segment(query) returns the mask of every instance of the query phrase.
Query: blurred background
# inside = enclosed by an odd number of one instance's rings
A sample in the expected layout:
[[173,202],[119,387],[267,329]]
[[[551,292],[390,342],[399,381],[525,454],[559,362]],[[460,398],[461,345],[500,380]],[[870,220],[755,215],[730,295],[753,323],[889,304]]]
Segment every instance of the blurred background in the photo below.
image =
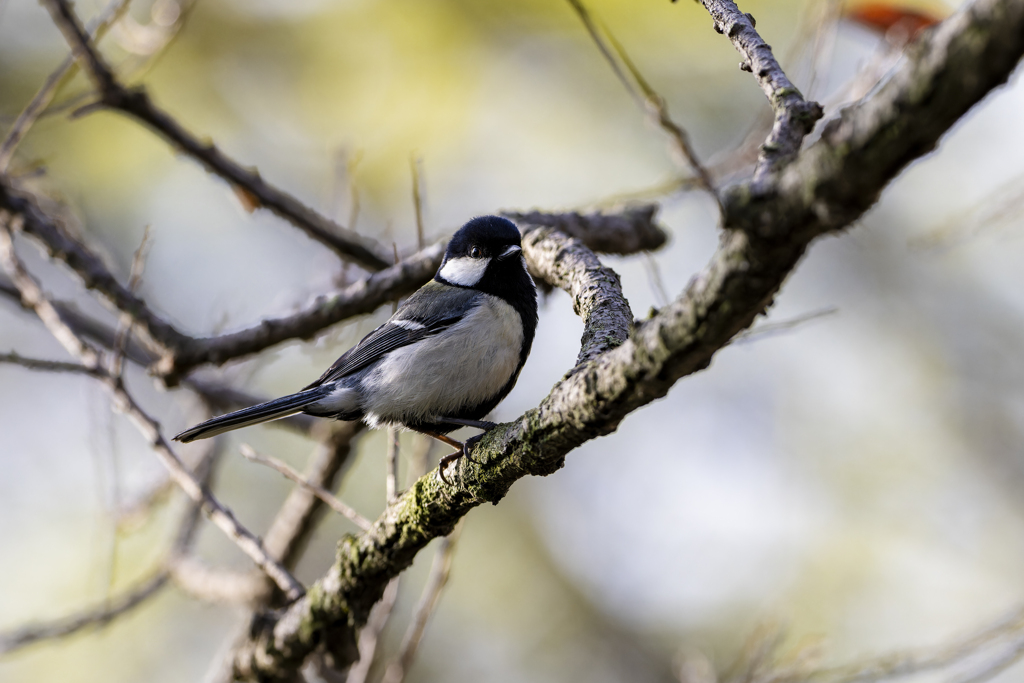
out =
[[[666,398],[631,415],[613,435],[584,445],[553,476],[519,482],[500,506],[477,508],[466,518],[447,585],[408,681],[673,681],[699,665],[726,671],[753,635],[776,626],[793,648],[814,643],[824,664],[940,644],[994,621],[1024,603],[1024,211],[1024,90],[1018,76],[969,114],[930,156],[905,171],[853,230],[817,243],[784,288],[766,323],[805,321],[746,338],[723,350],[708,370],[680,382]],[[659,198],[671,243],[650,257],[612,258],[637,317],[679,294],[717,245],[716,206],[702,193],[647,192],[681,176],[661,130],[650,126],[599,54],[568,2],[459,0],[138,0],[101,46],[128,81],[146,83],[155,100],[183,123],[311,205],[387,244],[416,245],[410,158],[420,159],[428,238],[442,238],[472,216],[504,209],[572,209],[607,205],[625,193]],[[82,103],[89,84],[78,75],[23,142],[10,170],[32,175],[79,218],[81,233],[123,279],[148,225],[152,246],[139,292],[165,317],[194,335],[234,329],[292,311],[358,272],[272,214],[247,214],[230,189],[131,120],[104,111],[71,121],[59,103]],[[0,367],[0,631],[96,606],[148,574],[168,544],[180,502],[171,501],[138,525],[117,525],[117,512],[161,478],[161,465],[93,380]],[[703,9],[694,2],[590,0],[589,6],[614,33],[707,160],[730,154],[769,107]],[[0,681],[199,681],[247,614],[242,608],[196,602],[172,588],[103,629],[35,645],[0,659]],[[797,85],[835,111],[859,75],[884,69],[891,51],[879,33],[845,20],[814,35],[823,2],[743,0]],[[5,130],[68,50],[46,12],[33,0],[0,0],[0,130]],[[291,487],[283,478],[238,456],[242,441],[302,468],[314,443],[280,429],[259,427],[228,436],[215,490],[249,528],[262,533]],[[203,372],[264,396],[281,395],[305,384],[389,313],[386,309],[305,343],[285,344],[251,360]],[[505,421],[536,405],[574,361],[582,328],[565,294],[557,291],[545,300],[532,358],[495,418]],[[371,519],[385,507],[385,436],[371,432],[361,439],[338,495]],[[5,299],[0,302],[0,350],[64,360],[64,352],[38,322]],[[141,371],[131,371],[129,384],[172,434],[201,417],[198,403],[184,391],[159,392]],[[382,646],[384,662],[394,656],[434,555],[428,549],[406,575]],[[25,243],[22,252],[51,292],[109,320],[116,319]],[[350,522],[328,517],[297,570],[303,582],[322,575]],[[247,570],[250,561],[208,526],[200,533],[198,553],[211,562]],[[79,16],[95,15],[100,3],[78,0]],[[1024,680],[1021,667],[1003,672],[1001,681]],[[955,6],[916,5],[942,17]],[[402,435],[404,454],[420,447],[415,437]]]

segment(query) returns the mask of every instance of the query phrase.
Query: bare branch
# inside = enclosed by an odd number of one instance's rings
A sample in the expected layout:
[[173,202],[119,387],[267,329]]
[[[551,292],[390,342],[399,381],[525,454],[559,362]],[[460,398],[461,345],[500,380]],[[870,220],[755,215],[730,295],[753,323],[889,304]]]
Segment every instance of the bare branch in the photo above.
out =
[[[60,89],[75,73],[77,65],[73,52],[65,58],[55,71],[51,73],[29,103],[14,121],[0,146],[0,174],[5,173],[17,147]],[[86,30],[94,41],[100,39],[112,24],[117,21],[128,6],[130,0],[112,0],[89,25]]]
[[[122,313],[113,348],[114,355],[111,365],[111,373],[118,378],[123,375],[123,363],[134,329],[134,319],[130,314]],[[150,235],[150,229],[148,225],[144,231],[143,238],[133,256],[127,288],[130,293],[135,295],[141,280],[148,251]]]
[[191,339],[157,316],[144,301],[131,292],[129,288],[121,285],[102,261],[81,242],[69,234],[59,222],[46,214],[32,196],[17,191],[5,176],[0,176],[0,211],[6,210],[20,219],[20,226],[23,231],[41,244],[50,256],[63,262],[81,278],[83,285],[100,293],[118,310],[131,316],[158,353],[169,353],[188,345]]
[[98,352],[80,339],[61,319],[55,308],[23,266],[14,251],[13,236],[5,219],[0,227],[0,258],[12,281],[19,290],[23,302],[33,309],[57,340],[86,367],[101,373],[98,377],[112,393],[119,406],[133,421],[163,462],[171,476],[192,500],[202,504],[211,521],[227,535],[291,597],[301,596],[304,592],[302,587],[287,570],[266,554],[258,538],[241,525],[229,510],[219,503],[205,487],[199,483],[170,447],[160,432],[158,423],[146,414],[127,391],[121,379],[104,370]]
[[389,665],[382,679],[382,683],[402,683],[414,659],[420,642],[425,631],[428,620],[438,604],[441,594],[449,578],[452,560],[460,527],[456,527],[454,532],[440,541],[422,594],[406,632],[397,659]]
[[6,353],[0,353],[0,364],[8,364],[17,365],[32,370],[50,372],[64,372],[76,374],[84,374],[95,377],[103,373],[94,368],[90,368],[82,364],[24,357],[13,351]]
[[182,353],[165,357],[155,371],[170,384],[198,365],[210,363],[218,364],[261,351],[286,340],[310,338],[329,326],[358,315],[370,313],[383,304],[413,291],[431,278],[440,264],[444,251],[442,243],[427,248],[403,260],[398,264],[374,274],[335,293],[318,297],[305,309],[288,316],[263,320],[258,325],[236,332],[198,340],[185,347]]
[[387,430],[386,479],[386,500],[388,504],[394,501],[399,493],[398,475],[400,462],[399,437],[399,432],[397,428],[392,427]]
[[373,663],[380,636],[390,617],[398,596],[400,577],[394,577],[386,587],[381,599],[372,609],[366,624],[360,634],[358,644],[358,661],[350,667],[345,683],[365,683]]
[[745,343],[799,327],[808,322],[836,314],[839,309],[834,306],[824,307],[789,319],[761,324],[737,334],[730,343],[736,344]]
[[167,584],[170,577],[168,570],[164,568],[122,595],[101,605],[66,619],[50,623],[27,626],[6,634],[0,634],[0,654],[5,654],[38,641],[68,636],[90,627],[101,627],[136,607],[155,594]]
[[575,312],[584,320],[585,329],[577,362],[577,367],[610,349],[620,345],[628,339],[633,325],[632,312],[622,293],[618,275],[612,270],[601,265],[597,257],[578,240],[570,238],[550,228],[537,228],[526,232],[523,242],[524,249],[531,272],[551,284],[567,291],[572,298]]
[[93,46],[66,0],[42,0],[82,67],[94,83],[101,96],[102,104],[131,116],[149,127],[177,149],[199,162],[209,171],[223,178],[234,188],[242,190],[246,199],[257,207],[262,207],[289,221],[312,238],[331,248],[341,256],[372,270],[381,270],[391,263],[387,251],[374,241],[345,228],[305,205],[293,196],[267,183],[257,171],[246,168],[229,158],[211,143],[205,142],[184,128],[171,116],[153,104],[146,90],[140,86],[129,89],[122,85]]
[[[319,513],[324,507],[323,501],[302,487],[296,487],[286,499],[265,535],[265,546],[270,554],[289,567],[294,566],[306,541],[314,528]],[[339,474],[352,451],[352,444],[365,428],[360,422],[343,422],[334,425],[329,436],[320,444],[302,476],[306,481],[325,489],[334,488]]]
[[742,69],[753,73],[775,112],[775,121],[771,133],[763,144],[754,175],[755,180],[762,180],[766,175],[792,160],[799,151],[804,137],[811,132],[817,120],[822,117],[823,111],[819,103],[806,101],[800,92],[790,81],[776,60],[770,48],[755,30],[753,15],[742,13],[732,0],[699,0],[713,18],[715,30],[728,36],[745,61],[740,64]]
[[[68,636],[90,627],[101,627],[138,606],[159,592],[167,583],[171,576],[171,567],[176,559],[186,553],[193,540],[199,519],[199,506],[193,503],[185,512],[179,523],[177,534],[167,558],[150,578],[113,600],[106,600],[103,605],[85,611],[77,615],[45,624],[30,625],[6,634],[0,634],[0,655],[39,641]],[[205,483],[209,481],[213,470],[213,462],[219,449],[219,445],[211,445],[211,458],[197,469],[197,476]],[[214,440],[215,444],[219,444],[219,440]]]
[[600,253],[626,255],[660,249],[667,241],[667,232],[654,220],[658,210],[658,204],[644,204],[613,211],[584,214],[573,212],[555,213],[538,211],[524,212],[502,211],[501,215],[506,216],[527,229],[531,226],[544,226],[554,228],[565,235],[578,239],[590,250]]
[[312,493],[331,508],[354,523],[363,530],[369,529],[372,523],[349,506],[325,489],[306,480],[301,474],[279,459],[259,454],[248,444],[241,444],[240,449],[242,456],[253,462],[268,466]]
[[169,566],[168,572],[176,587],[191,597],[207,602],[240,605],[253,605],[262,603],[270,593],[267,584],[262,575],[220,568],[214,569],[194,557],[182,555],[173,559]]
[[698,184],[711,195],[721,205],[714,183],[707,169],[700,161],[685,130],[671,118],[664,98],[650,85],[608,28],[598,22],[580,0],[568,0],[602,54],[624,86],[640,107],[670,136],[674,150],[696,175]]
[[414,155],[410,158],[410,162],[412,177],[412,186],[413,202],[415,214],[417,235],[417,249],[423,250],[425,244],[424,235],[423,203],[422,190],[422,160]]

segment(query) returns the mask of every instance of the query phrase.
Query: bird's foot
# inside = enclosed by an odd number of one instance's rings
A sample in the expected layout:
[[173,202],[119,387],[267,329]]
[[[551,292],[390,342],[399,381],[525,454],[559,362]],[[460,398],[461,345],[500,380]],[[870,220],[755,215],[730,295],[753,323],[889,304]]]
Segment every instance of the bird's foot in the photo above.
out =
[[[439,475],[444,483],[449,485],[452,483],[445,477],[445,470],[449,464],[455,463],[460,459],[464,457],[474,464],[478,465],[483,464],[478,461],[473,459],[470,454],[472,448],[482,439],[486,432],[467,439],[463,444],[460,450],[443,457],[439,462]],[[498,426],[493,423],[487,423],[493,426]]]

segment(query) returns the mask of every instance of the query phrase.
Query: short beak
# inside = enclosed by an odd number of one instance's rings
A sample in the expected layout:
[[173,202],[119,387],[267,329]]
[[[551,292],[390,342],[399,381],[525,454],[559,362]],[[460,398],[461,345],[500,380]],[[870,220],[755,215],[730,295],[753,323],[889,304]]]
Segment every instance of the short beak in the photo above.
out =
[[499,260],[503,260],[520,254],[522,250],[520,246],[513,245],[509,247],[500,254],[498,258]]

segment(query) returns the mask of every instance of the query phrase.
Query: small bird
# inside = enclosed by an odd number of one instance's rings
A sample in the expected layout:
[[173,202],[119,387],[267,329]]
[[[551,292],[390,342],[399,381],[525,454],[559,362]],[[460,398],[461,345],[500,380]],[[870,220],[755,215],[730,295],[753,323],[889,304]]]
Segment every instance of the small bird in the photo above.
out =
[[[494,216],[474,217],[454,234],[434,279],[412,294],[390,319],[341,356],[319,379],[296,393],[208,420],[173,437],[185,443],[299,413],[347,421],[362,420],[371,427],[398,426],[431,436],[458,450],[440,461],[441,478],[447,465],[468,453],[494,423],[481,420],[505,398],[515,384],[531,350],[538,319],[537,291],[523,258],[520,231],[510,220]],[[465,425],[484,432],[462,443],[445,435]]]

